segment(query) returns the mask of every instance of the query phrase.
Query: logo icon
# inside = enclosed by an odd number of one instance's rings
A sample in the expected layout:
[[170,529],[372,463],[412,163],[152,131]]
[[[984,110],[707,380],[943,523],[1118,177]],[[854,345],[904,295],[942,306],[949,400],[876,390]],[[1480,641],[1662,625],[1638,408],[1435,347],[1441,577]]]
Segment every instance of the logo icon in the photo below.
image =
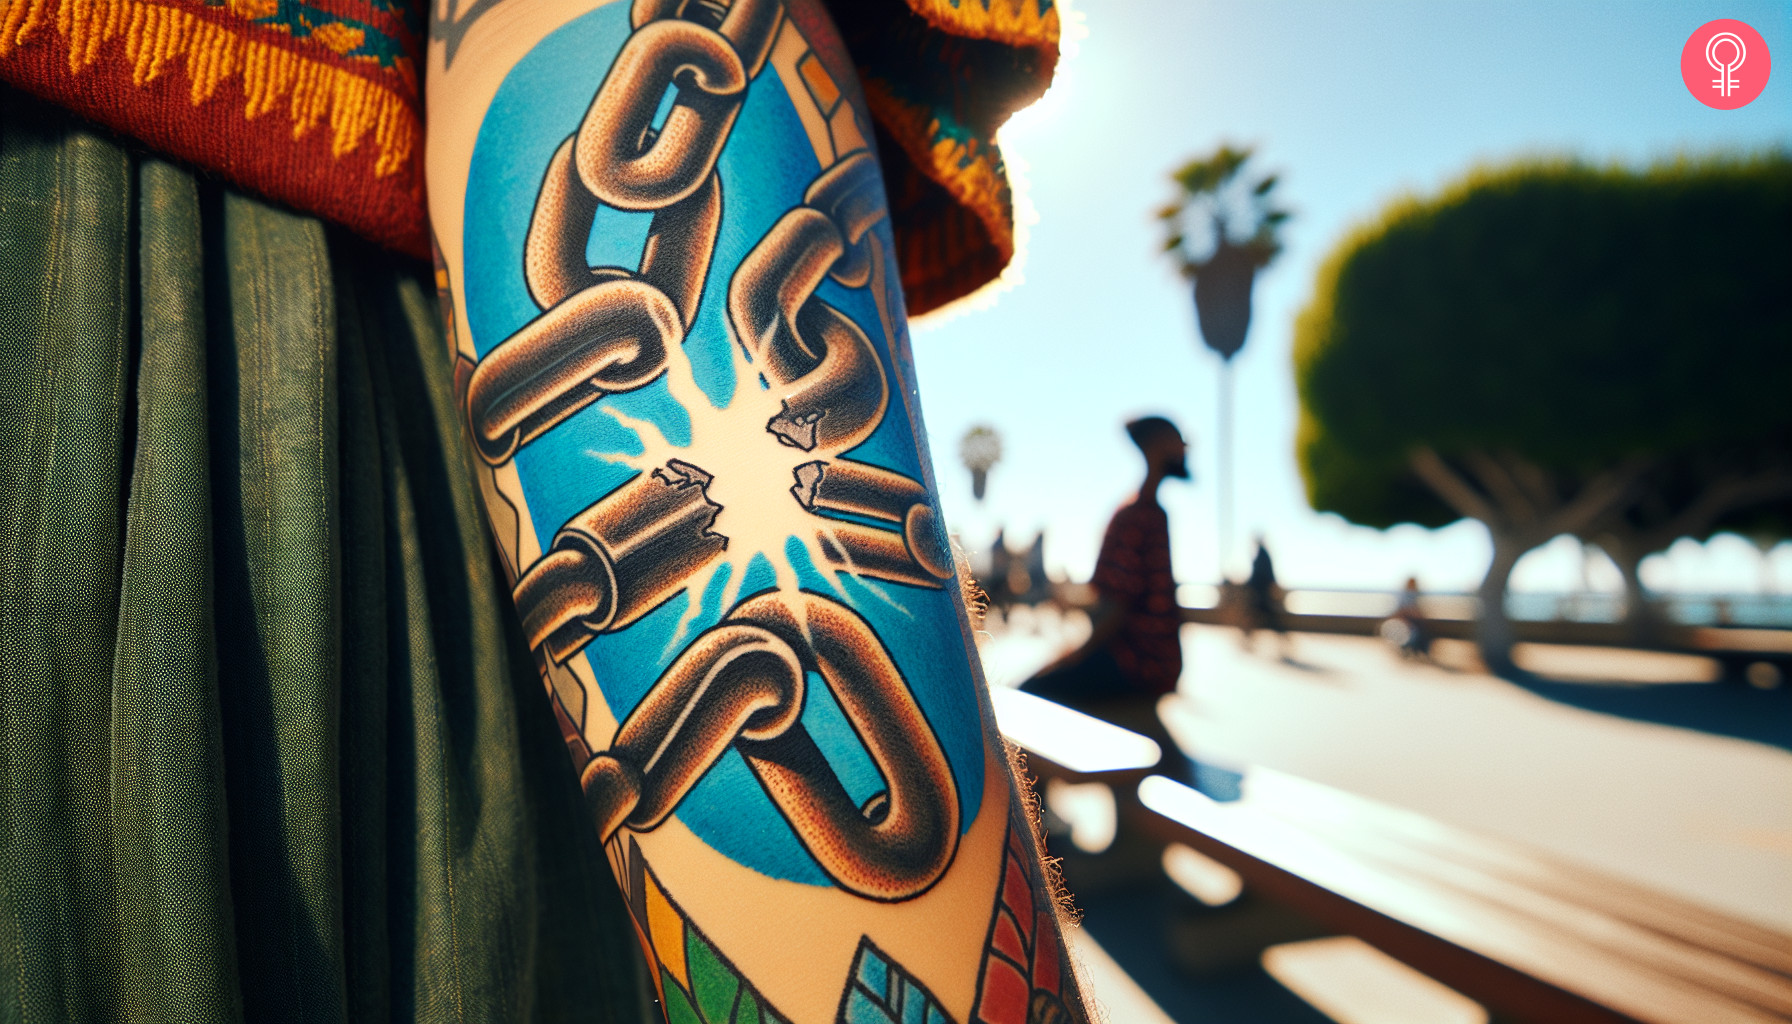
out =
[[1689,37],[1682,51],[1681,70],[1684,83],[1693,96],[1706,106],[1726,110],[1744,107],[1761,93],[1770,75],[1771,61],[1767,46],[1760,34],[1744,22],[1731,19],[1719,19],[1704,24]]
[[[1714,34],[1706,44],[1706,59],[1713,69],[1720,72],[1720,77],[1714,81],[1713,85],[1722,97],[1729,97],[1738,85],[1735,72],[1746,60],[1746,44],[1737,34],[1725,31]],[[1719,59],[1718,48],[1727,45],[1731,49],[1730,60]]]

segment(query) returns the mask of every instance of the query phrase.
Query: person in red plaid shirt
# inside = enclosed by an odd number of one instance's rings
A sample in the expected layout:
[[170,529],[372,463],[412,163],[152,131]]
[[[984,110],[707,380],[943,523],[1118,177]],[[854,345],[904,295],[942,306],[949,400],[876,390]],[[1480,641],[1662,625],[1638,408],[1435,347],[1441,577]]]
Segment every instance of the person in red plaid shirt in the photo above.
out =
[[1146,475],[1136,497],[1116,511],[1104,536],[1093,579],[1099,598],[1089,639],[1021,686],[1023,690],[1149,735],[1164,749],[1164,769],[1176,768],[1183,760],[1155,714],[1158,698],[1175,690],[1182,666],[1179,633],[1181,621],[1172,574],[1167,516],[1156,495],[1165,478],[1188,479],[1187,446],[1177,426],[1161,416],[1149,416],[1127,423],[1126,430],[1146,460]]

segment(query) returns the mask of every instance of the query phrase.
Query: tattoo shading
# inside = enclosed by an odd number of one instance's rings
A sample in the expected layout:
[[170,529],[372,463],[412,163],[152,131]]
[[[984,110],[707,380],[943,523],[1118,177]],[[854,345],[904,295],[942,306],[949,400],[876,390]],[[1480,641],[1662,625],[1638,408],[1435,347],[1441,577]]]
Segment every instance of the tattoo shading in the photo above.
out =
[[[743,601],[719,625],[697,636],[619,727],[611,749],[592,756],[581,775],[588,802],[606,841],[625,824],[637,831],[649,831],[663,822],[702,774],[731,746],[738,751],[822,868],[842,887],[871,899],[894,900],[917,896],[942,875],[955,852],[959,809],[949,767],[907,686],[865,620],[844,605],[819,595],[773,591]],[[799,718],[807,676],[823,678],[888,785],[863,805],[855,805]]]
[[623,880],[625,898],[669,1024],[789,1024],[693,924],[646,865],[636,844],[630,839],[625,852],[621,844],[611,844],[610,851],[617,879]]

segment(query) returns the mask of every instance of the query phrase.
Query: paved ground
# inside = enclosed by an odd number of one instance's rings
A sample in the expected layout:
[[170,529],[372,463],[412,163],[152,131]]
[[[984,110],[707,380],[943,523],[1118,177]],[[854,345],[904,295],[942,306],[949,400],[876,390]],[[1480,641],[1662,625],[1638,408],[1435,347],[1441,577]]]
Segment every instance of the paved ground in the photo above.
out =
[[[1400,662],[1375,640],[1310,634],[1295,638],[1288,661],[1270,655],[1275,642],[1265,638],[1262,656],[1243,653],[1234,632],[1211,627],[1188,627],[1179,707],[1165,718],[1182,745],[1208,761],[1273,767],[1473,830],[1518,841],[1792,933],[1792,750],[1766,742],[1792,728],[1792,690],[1765,692],[1725,683],[1530,682],[1523,686],[1481,673]],[[1647,673],[1615,661],[1613,676],[1648,677]],[[1753,723],[1756,741],[1737,738]],[[1692,728],[1665,724],[1676,717]]]
[[[1184,632],[1185,675],[1165,721],[1190,754],[1220,765],[1264,765],[1596,867],[1792,933],[1792,685],[1765,693],[1734,684],[1671,681],[1708,677],[1700,665],[1648,655],[1554,649],[1529,651],[1531,667],[1547,675],[1522,685],[1479,672],[1466,645],[1439,652],[1447,667],[1403,662],[1377,640],[1299,634],[1285,650],[1268,636],[1247,653],[1234,630],[1190,625]],[[1158,949],[1171,897],[1153,880],[1130,887],[1096,885],[1083,899],[1091,932],[1175,1019],[1313,1020],[1259,969],[1191,983],[1167,968]],[[992,683],[1011,686],[1087,629],[1086,622],[1022,612],[996,626],[983,654]]]

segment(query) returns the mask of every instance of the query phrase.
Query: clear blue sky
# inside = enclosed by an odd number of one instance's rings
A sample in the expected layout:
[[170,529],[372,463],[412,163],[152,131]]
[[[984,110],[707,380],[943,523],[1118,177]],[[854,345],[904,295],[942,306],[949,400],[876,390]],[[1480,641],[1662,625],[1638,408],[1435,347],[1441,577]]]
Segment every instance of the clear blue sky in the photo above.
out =
[[[1782,2],[1321,2],[1317,0],[1075,0],[1071,19],[1082,24],[1051,94],[1014,120],[1002,138],[1035,210],[1020,283],[987,307],[917,328],[915,346],[925,413],[948,517],[973,546],[1004,522],[1016,541],[1048,529],[1048,563],[1086,577],[1108,515],[1136,486],[1141,466],[1119,423],[1143,411],[1168,413],[1193,435],[1194,484],[1165,486],[1180,581],[1216,579],[1214,458],[1216,359],[1198,344],[1189,292],[1160,257],[1153,210],[1167,198],[1166,171],[1225,140],[1256,145],[1264,168],[1281,171],[1283,199],[1296,210],[1282,258],[1258,281],[1251,338],[1236,363],[1238,405],[1234,571],[1241,567],[1253,529],[1266,533],[1285,582],[1304,586],[1393,587],[1413,571],[1429,589],[1467,589],[1485,569],[1489,548],[1479,525],[1371,532],[1310,511],[1292,454],[1296,407],[1289,356],[1293,319],[1310,294],[1315,267],[1344,231],[1402,193],[1434,191],[1476,163],[1539,153],[1638,163],[1683,152],[1792,146],[1792,3]],[[1679,79],[1678,54],[1693,29],[1714,18],[1739,18],[1762,32],[1779,65],[1761,98],[1739,111],[1714,111],[1693,100]],[[1750,547],[1721,541],[1682,547],[1650,569],[1655,583],[1677,589],[1753,588],[1760,576]],[[984,507],[977,507],[956,454],[958,437],[978,420],[997,425],[1007,444]],[[1514,583],[1522,589],[1570,589],[1582,578],[1578,547],[1560,542],[1527,559]],[[1775,552],[1781,588],[1792,589],[1792,546]]]

